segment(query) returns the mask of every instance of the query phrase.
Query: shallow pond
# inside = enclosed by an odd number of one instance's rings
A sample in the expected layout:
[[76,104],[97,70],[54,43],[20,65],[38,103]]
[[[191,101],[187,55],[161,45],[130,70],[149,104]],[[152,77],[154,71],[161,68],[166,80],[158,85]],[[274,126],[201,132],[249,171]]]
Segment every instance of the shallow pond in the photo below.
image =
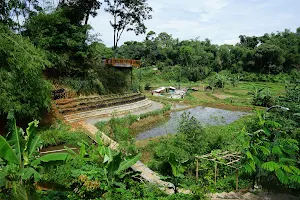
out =
[[204,127],[208,125],[222,125],[229,124],[248,114],[247,112],[231,111],[214,108],[198,106],[199,107],[196,107],[180,111],[172,112],[170,114],[170,119],[166,122],[163,124],[159,124],[155,126],[151,129],[138,134],[136,138],[137,140],[141,140],[145,139],[164,135],[169,134],[173,134],[177,132],[177,128],[181,118],[181,116],[184,112],[188,112],[198,120],[201,122]]

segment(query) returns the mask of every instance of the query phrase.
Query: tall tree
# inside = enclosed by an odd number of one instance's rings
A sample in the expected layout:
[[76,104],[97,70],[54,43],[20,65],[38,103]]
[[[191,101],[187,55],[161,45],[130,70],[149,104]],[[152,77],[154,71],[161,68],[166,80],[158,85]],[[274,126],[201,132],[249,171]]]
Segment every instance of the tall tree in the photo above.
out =
[[59,6],[61,7],[70,9],[71,13],[78,18],[78,20],[83,22],[86,26],[88,24],[89,16],[96,17],[98,13],[97,12],[98,8],[99,10],[102,4],[103,3],[98,0],[60,0]]
[[35,15],[42,10],[42,9],[39,4],[39,0],[1,0],[0,3],[0,22],[1,22],[9,26],[11,29],[20,31],[21,27],[23,23],[23,20],[27,20],[31,16]]
[[146,32],[146,27],[143,20],[151,19],[153,15],[149,15],[152,10],[152,8],[147,4],[147,0],[104,0],[108,7],[104,10],[109,13],[113,16],[113,21],[110,21],[111,26],[113,27],[114,33],[114,49],[116,50],[119,41],[124,31],[124,30],[129,31],[134,31],[136,35],[142,34]]
[[29,37],[35,45],[47,51],[47,56],[49,61],[53,64],[46,69],[47,75],[51,77],[54,76],[60,76],[84,74],[85,69],[82,65],[83,60],[86,56],[87,50],[86,38],[87,40],[87,31],[91,28],[87,25],[81,25],[80,21],[78,21],[71,17],[69,11],[64,9],[59,9],[54,12],[50,14],[41,13],[27,21],[25,25],[27,30],[22,34]]

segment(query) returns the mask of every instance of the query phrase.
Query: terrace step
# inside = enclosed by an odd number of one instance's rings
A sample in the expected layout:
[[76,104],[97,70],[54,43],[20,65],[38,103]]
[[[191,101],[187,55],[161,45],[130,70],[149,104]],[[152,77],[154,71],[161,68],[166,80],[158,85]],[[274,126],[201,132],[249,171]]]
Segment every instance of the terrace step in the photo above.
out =
[[82,112],[66,115],[64,115],[65,120],[71,123],[74,122],[92,118],[101,117],[108,117],[114,115],[119,115],[137,111],[142,109],[146,109],[152,105],[151,101],[147,99],[145,99],[140,101],[132,103],[116,106],[104,108]]
[[116,95],[94,96],[81,97],[77,98],[69,99],[60,99],[55,101],[58,109],[60,113],[65,115],[70,114],[76,113],[84,111],[97,110],[95,109],[107,108],[109,107],[122,105],[140,101],[145,99],[147,98],[143,95],[138,93],[130,93],[132,94]]
[[91,110],[94,109],[104,108],[121,105],[135,102],[140,101],[145,99],[145,96],[141,96],[132,97],[128,97],[112,100],[100,101],[96,101],[84,103],[80,103],[73,105],[65,107],[60,107],[59,109],[62,114],[74,113],[78,112]]
[[95,101],[102,101],[113,100],[123,98],[139,96],[143,96],[139,93],[130,93],[128,94],[124,94],[120,95],[114,94],[116,95],[101,95],[85,96],[76,98],[68,99],[60,99],[56,100],[56,104],[59,106],[61,106],[74,103],[90,102]]

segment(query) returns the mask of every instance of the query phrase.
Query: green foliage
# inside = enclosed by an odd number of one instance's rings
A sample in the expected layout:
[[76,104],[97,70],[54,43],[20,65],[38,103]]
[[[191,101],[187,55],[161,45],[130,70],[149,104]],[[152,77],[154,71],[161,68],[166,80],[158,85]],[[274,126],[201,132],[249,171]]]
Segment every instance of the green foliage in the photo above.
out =
[[[234,176],[234,170],[229,176],[219,177],[217,180],[217,182],[215,188],[212,188],[219,192],[225,192],[223,191],[229,192],[231,192],[235,189],[236,185],[236,176]],[[249,186],[249,182],[251,182],[251,180],[246,178],[246,177],[240,175],[239,178],[239,188],[248,188]]]
[[58,8],[62,8],[67,10],[69,16],[72,21],[74,21],[78,23],[83,23],[83,21],[85,25],[87,25],[89,18],[90,14],[92,17],[96,17],[98,13],[97,12],[98,9],[100,9],[102,2],[101,2],[97,0],[87,0],[85,1],[60,1],[58,5]]
[[253,87],[252,91],[247,94],[250,94],[252,97],[252,104],[256,106],[260,106],[269,107],[273,105],[274,103],[274,99],[271,92],[270,92],[269,88],[265,89],[266,88],[260,88],[253,86]]
[[40,172],[43,163],[46,163],[56,161],[63,161],[67,160],[69,154],[63,153],[56,153],[45,155],[46,156],[37,157],[39,150],[41,146],[40,136],[36,136],[36,129],[38,125],[38,121],[34,121],[28,124],[28,127],[25,132],[20,128],[16,127],[16,121],[13,113],[8,114],[9,125],[10,129],[9,130],[8,137],[6,140],[4,137],[0,136],[1,149],[0,158],[3,162],[0,163],[0,188],[7,190],[14,198],[21,199],[31,199],[33,183],[38,181],[42,178]]
[[84,132],[79,130],[73,131],[72,132],[71,127],[70,127],[66,125],[61,122],[56,122],[58,123],[54,124],[49,128],[44,130],[39,130],[38,133],[40,137],[44,148],[50,146],[56,146],[64,144],[67,145],[76,146],[78,141],[84,141],[90,144],[91,140]]
[[85,42],[87,36],[86,32],[91,28],[88,26],[84,26],[72,21],[68,15],[68,10],[60,9],[52,13],[48,14],[44,13],[40,13],[32,18],[26,22],[25,26],[26,30],[23,34],[29,37],[35,45],[47,51],[47,56],[49,60],[52,64],[51,68],[47,68],[48,75],[56,77],[57,76],[62,76],[78,74],[83,74],[87,70],[86,66],[82,66],[84,62],[84,59],[87,55],[87,46]]
[[188,113],[184,113],[181,118],[181,121],[178,127],[178,134],[161,139],[158,144],[156,144],[151,148],[154,148],[154,159],[150,162],[150,166],[161,173],[163,175],[170,177],[174,184],[178,187],[187,170],[187,166],[191,166],[189,160],[193,160],[195,155],[199,154],[203,146],[201,146],[204,136],[204,132],[202,127],[198,121]]
[[116,49],[119,41],[124,31],[134,31],[136,35],[142,34],[146,32],[146,27],[144,24],[144,20],[150,19],[153,17],[149,14],[152,10],[145,0],[125,0],[127,1],[119,0],[113,0],[115,1],[107,0],[103,0],[107,5],[105,11],[112,15],[115,21],[109,21],[114,31],[114,49]]
[[[115,192],[109,195],[106,195],[102,197],[102,198],[110,200],[118,199],[119,200],[138,199],[153,200],[179,200],[184,199],[189,200],[204,199],[203,197],[204,195],[200,196],[203,198],[198,198],[193,195],[178,194],[168,195],[163,192],[158,188],[153,185],[145,183],[141,183],[133,180],[129,180],[128,183],[126,190],[125,190],[121,192]],[[70,200],[77,200],[82,199],[81,197],[75,196],[73,191],[69,192],[63,191],[53,191],[49,190],[47,191],[39,191],[39,198],[45,200],[59,200],[63,199]]]
[[200,122],[194,117],[189,113],[184,112],[181,117],[181,120],[178,127],[178,140],[180,140],[181,145],[184,150],[192,155],[194,155],[200,152],[201,146],[199,146],[199,142],[203,139],[204,135],[205,134]]
[[74,159],[70,160],[64,165],[49,168],[45,177],[45,181],[52,181],[75,191],[70,197],[77,199],[78,198],[83,198],[92,199],[100,197],[100,196],[109,198],[111,195],[115,195],[125,193],[131,178],[137,175],[128,169],[139,160],[141,156],[141,154],[130,156],[125,156],[119,152],[117,152],[103,145],[101,140],[98,137],[98,146],[93,145],[88,147],[87,144],[81,143],[80,153],[78,154],[69,149],[70,153],[74,154]]
[[272,177],[276,177],[279,182],[291,188],[298,188],[300,185],[299,179],[300,171],[297,167],[297,156],[299,152],[299,144],[297,140],[286,137],[286,132],[282,129],[282,125],[276,122],[267,119],[258,112],[258,119],[253,123],[257,124],[255,129],[259,127],[259,130],[249,133],[245,132],[245,139],[244,144],[242,150],[244,154],[244,168],[245,172],[251,174],[255,177],[259,177],[262,182],[265,181],[265,182],[270,181]]
[[237,87],[239,83],[240,82],[242,77],[238,74],[236,75],[230,75],[232,76],[228,79],[230,79],[230,83],[231,83],[233,87]]
[[[296,78],[299,70],[299,60],[300,56],[298,50],[299,34],[288,30],[275,34],[266,34],[260,37],[256,37],[240,36],[240,43],[234,45],[223,45],[219,46],[211,44],[208,39],[201,41],[197,39],[193,40],[186,40],[180,41],[169,34],[164,32],[157,34],[150,30],[149,34],[143,42],[128,42],[121,46],[118,50],[120,57],[143,59],[145,66],[156,66],[159,70],[165,76],[165,80],[185,79],[191,81],[197,81],[205,79],[213,72],[219,72],[224,70],[228,70],[234,74],[242,74],[241,80],[247,81],[276,82],[283,82],[289,79],[287,74],[290,73]],[[223,88],[223,77],[217,77],[219,80],[218,87]],[[231,83],[235,85],[236,79],[231,79]],[[287,41],[294,41],[292,44]]]
[[153,116],[161,115],[163,114],[171,109],[171,105],[167,104],[169,105],[166,105],[161,109],[139,115],[128,115],[122,118],[118,118],[114,117],[112,118],[107,122],[99,122],[95,125],[99,130],[110,136],[113,140],[117,141],[120,145],[120,150],[125,153],[125,152],[130,153],[135,153],[137,150],[135,144],[135,140],[132,136],[129,126],[141,119],[148,118],[146,117]]
[[171,166],[172,170],[172,175],[176,178],[183,178],[184,176],[183,174],[185,170],[183,166],[181,165],[188,161],[180,161],[176,160],[175,155],[174,153],[171,153],[169,158],[168,161]]
[[20,18],[25,19],[25,20],[36,14],[38,12],[42,10],[42,9],[39,4],[39,0],[27,0],[23,1],[19,0],[11,0],[9,1],[3,1],[1,2],[0,15],[0,23],[3,23],[9,26],[11,29],[20,31],[22,24],[20,21]]
[[49,65],[44,52],[36,48],[27,40],[22,38],[22,37],[11,32],[7,27],[0,24],[0,58],[1,62],[0,79],[1,84],[0,89],[1,93],[0,98],[1,103],[0,108],[0,115],[6,115],[12,108],[19,118],[26,118],[39,117],[41,112],[49,108],[50,100],[50,84],[43,78],[42,71],[45,67]]
[[[118,142],[120,146],[119,149],[123,152],[131,153],[135,153],[137,151],[134,142],[135,144],[135,139],[130,135],[129,128],[125,125],[129,126],[129,124],[133,123],[133,120],[136,120],[137,118],[133,116],[130,115],[128,118],[120,118],[122,119],[114,118],[113,116],[113,118],[109,120],[110,133],[109,136],[113,139]],[[129,123],[128,121],[129,119]]]
[[209,79],[209,85],[213,88],[225,88],[225,86],[228,82],[229,81],[229,77],[228,77],[229,75],[225,72],[221,73],[216,73],[213,77],[212,75]]
[[152,116],[161,115],[165,113],[171,109],[171,105],[169,104],[165,105],[163,105],[165,106],[161,109],[150,112],[149,112],[142,114],[139,116],[137,117],[141,119],[146,118],[150,116]]

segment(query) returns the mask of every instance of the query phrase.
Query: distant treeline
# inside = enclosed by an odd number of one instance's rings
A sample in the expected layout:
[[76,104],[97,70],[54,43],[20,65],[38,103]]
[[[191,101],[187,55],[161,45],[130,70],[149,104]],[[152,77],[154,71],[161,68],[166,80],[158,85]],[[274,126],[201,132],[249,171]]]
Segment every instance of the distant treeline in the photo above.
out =
[[211,72],[218,72],[224,70],[229,70],[233,73],[250,72],[265,74],[271,74],[288,73],[294,70],[300,70],[300,27],[295,33],[287,29],[283,32],[267,34],[260,37],[253,36],[253,37],[242,35],[240,37],[240,42],[235,45],[216,45],[211,43],[209,39],[202,41],[196,39],[179,41],[181,40],[174,38],[169,34],[164,32],[157,35],[152,31],[149,32],[143,42],[138,42],[134,41],[126,42],[118,49],[118,56],[127,58],[142,59],[144,62],[144,66],[150,66],[154,65],[160,68],[178,65],[183,67],[185,73],[189,74],[189,80],[196,81],[206,77]]

